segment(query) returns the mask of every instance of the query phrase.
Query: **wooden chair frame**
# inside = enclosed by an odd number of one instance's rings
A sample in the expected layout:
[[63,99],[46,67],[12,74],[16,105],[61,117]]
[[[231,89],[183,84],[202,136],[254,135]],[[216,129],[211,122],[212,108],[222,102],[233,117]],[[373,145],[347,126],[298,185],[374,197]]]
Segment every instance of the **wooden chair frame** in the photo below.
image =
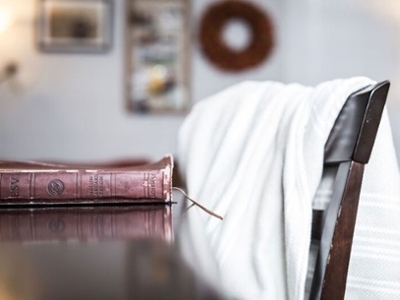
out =
[[[314,273],[310,296],[309,300],[337,300],[344,299],[353,238],[364,169],[364,165],[368,163],[373,146],[390,85],[388,80],[365,88],[350,96],[336,121],[325,147],[325,165],[338,165],[338,169],[329,206],[325,212],[313,211],[313,237],[320,240],[316,266]],[[322,231],[318,227],[322,225]]]

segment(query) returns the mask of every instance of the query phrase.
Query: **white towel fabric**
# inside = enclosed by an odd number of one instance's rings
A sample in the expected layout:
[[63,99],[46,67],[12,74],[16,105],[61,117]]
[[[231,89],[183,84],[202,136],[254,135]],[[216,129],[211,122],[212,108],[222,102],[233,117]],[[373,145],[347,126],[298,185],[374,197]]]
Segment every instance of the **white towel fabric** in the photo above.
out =
[[[309,250],[313,199],[316,195],[322,174],[324,145],[336,118],[345,101],[351,93],[375,82],[359,77],[345,80],[337,80],[321,84],[314,88],[293,84],[288,85],[272,82],[245,82],[227,89],[197,104],[182,125],[178,139],[177,160],[186,181],[189,194],[207,207],[224,216],[224,220],[220,221],[195,208],[188,211],[186,224],[182,224],[183,238],[193,243],[185,248],[196,268],[213,274],[213,281],[218,281],[229,298],[244,299],[302,300],[304,295]],[[400,299],[400,179],[387,114],[384,113],[370,163],[366,168],[348,281],[346,299]],[[204,256],[211,258],[208,263],[203,260]]]

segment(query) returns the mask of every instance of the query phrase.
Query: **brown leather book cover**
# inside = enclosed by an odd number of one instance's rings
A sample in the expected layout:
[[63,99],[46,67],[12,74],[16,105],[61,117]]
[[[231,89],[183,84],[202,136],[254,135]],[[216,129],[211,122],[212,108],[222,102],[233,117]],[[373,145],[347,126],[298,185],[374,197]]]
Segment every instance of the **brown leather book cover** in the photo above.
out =
[[172,242],[173,236],[171,205],[124,205],[120,206],[96,206],[88,207],[84,206],[72,207],[11,208],[0,209],[0,242],[20,242],[98,240],[111,240],[116,239],[120,240],[137,239],[159,239]]
[[168,155],[158,162],[139,166],[128,166],[112,168],[107,166],[103,168],[71,166],[32,162],[16,162],[0,161],[0,205],[15,205],[22,204],[26,205],[37,204],[78,204],[144,202],[170,202],[172,198],[172,183],[173,161],[172,155]]

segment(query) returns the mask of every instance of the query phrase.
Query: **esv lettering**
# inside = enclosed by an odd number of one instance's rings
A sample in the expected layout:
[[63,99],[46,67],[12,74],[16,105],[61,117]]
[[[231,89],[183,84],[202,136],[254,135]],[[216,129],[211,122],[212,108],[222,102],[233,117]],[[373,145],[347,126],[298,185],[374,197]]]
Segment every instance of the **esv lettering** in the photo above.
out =
[[16,178],[11,177],[10,180],[10,189],[9,187],[11,197],[19,197],[19,188],[18,183],[19,185],[19,180]]
[[152,173],[151,172],[150,185],[150,197],[152,198],[156,198],[156,175]]

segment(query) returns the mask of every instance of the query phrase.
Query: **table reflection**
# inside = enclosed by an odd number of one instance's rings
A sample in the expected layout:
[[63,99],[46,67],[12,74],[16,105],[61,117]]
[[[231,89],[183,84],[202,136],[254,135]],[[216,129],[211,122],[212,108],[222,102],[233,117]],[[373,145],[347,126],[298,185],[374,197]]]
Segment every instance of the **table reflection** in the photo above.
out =
[[38,242],[104,240],[156,239],[164,240],[169,242],[173,240],[172,217],[170,205],[125,205],[123,206],[104,206],[52,207],[30,208],[9,208],[0,210],[0,242]]
[[[172,213],[172,205],[123,205],[113,206],[29,207],[0,209],[0,299],[38,299],[42,300],[97,299],[105,299],[188,300],[218,300],[223,298],[219,292],[218,284],[199,274],[204,259],[193,261],[190,256],[191,251],[187,247],[189,261],[184,257],[178,242],[173,240],[173,222],[175,227],[186,226],[181,214],[177,214],[178,206],[174,207],[174,217]],[[178,235],[175,240],[182,239]]]

